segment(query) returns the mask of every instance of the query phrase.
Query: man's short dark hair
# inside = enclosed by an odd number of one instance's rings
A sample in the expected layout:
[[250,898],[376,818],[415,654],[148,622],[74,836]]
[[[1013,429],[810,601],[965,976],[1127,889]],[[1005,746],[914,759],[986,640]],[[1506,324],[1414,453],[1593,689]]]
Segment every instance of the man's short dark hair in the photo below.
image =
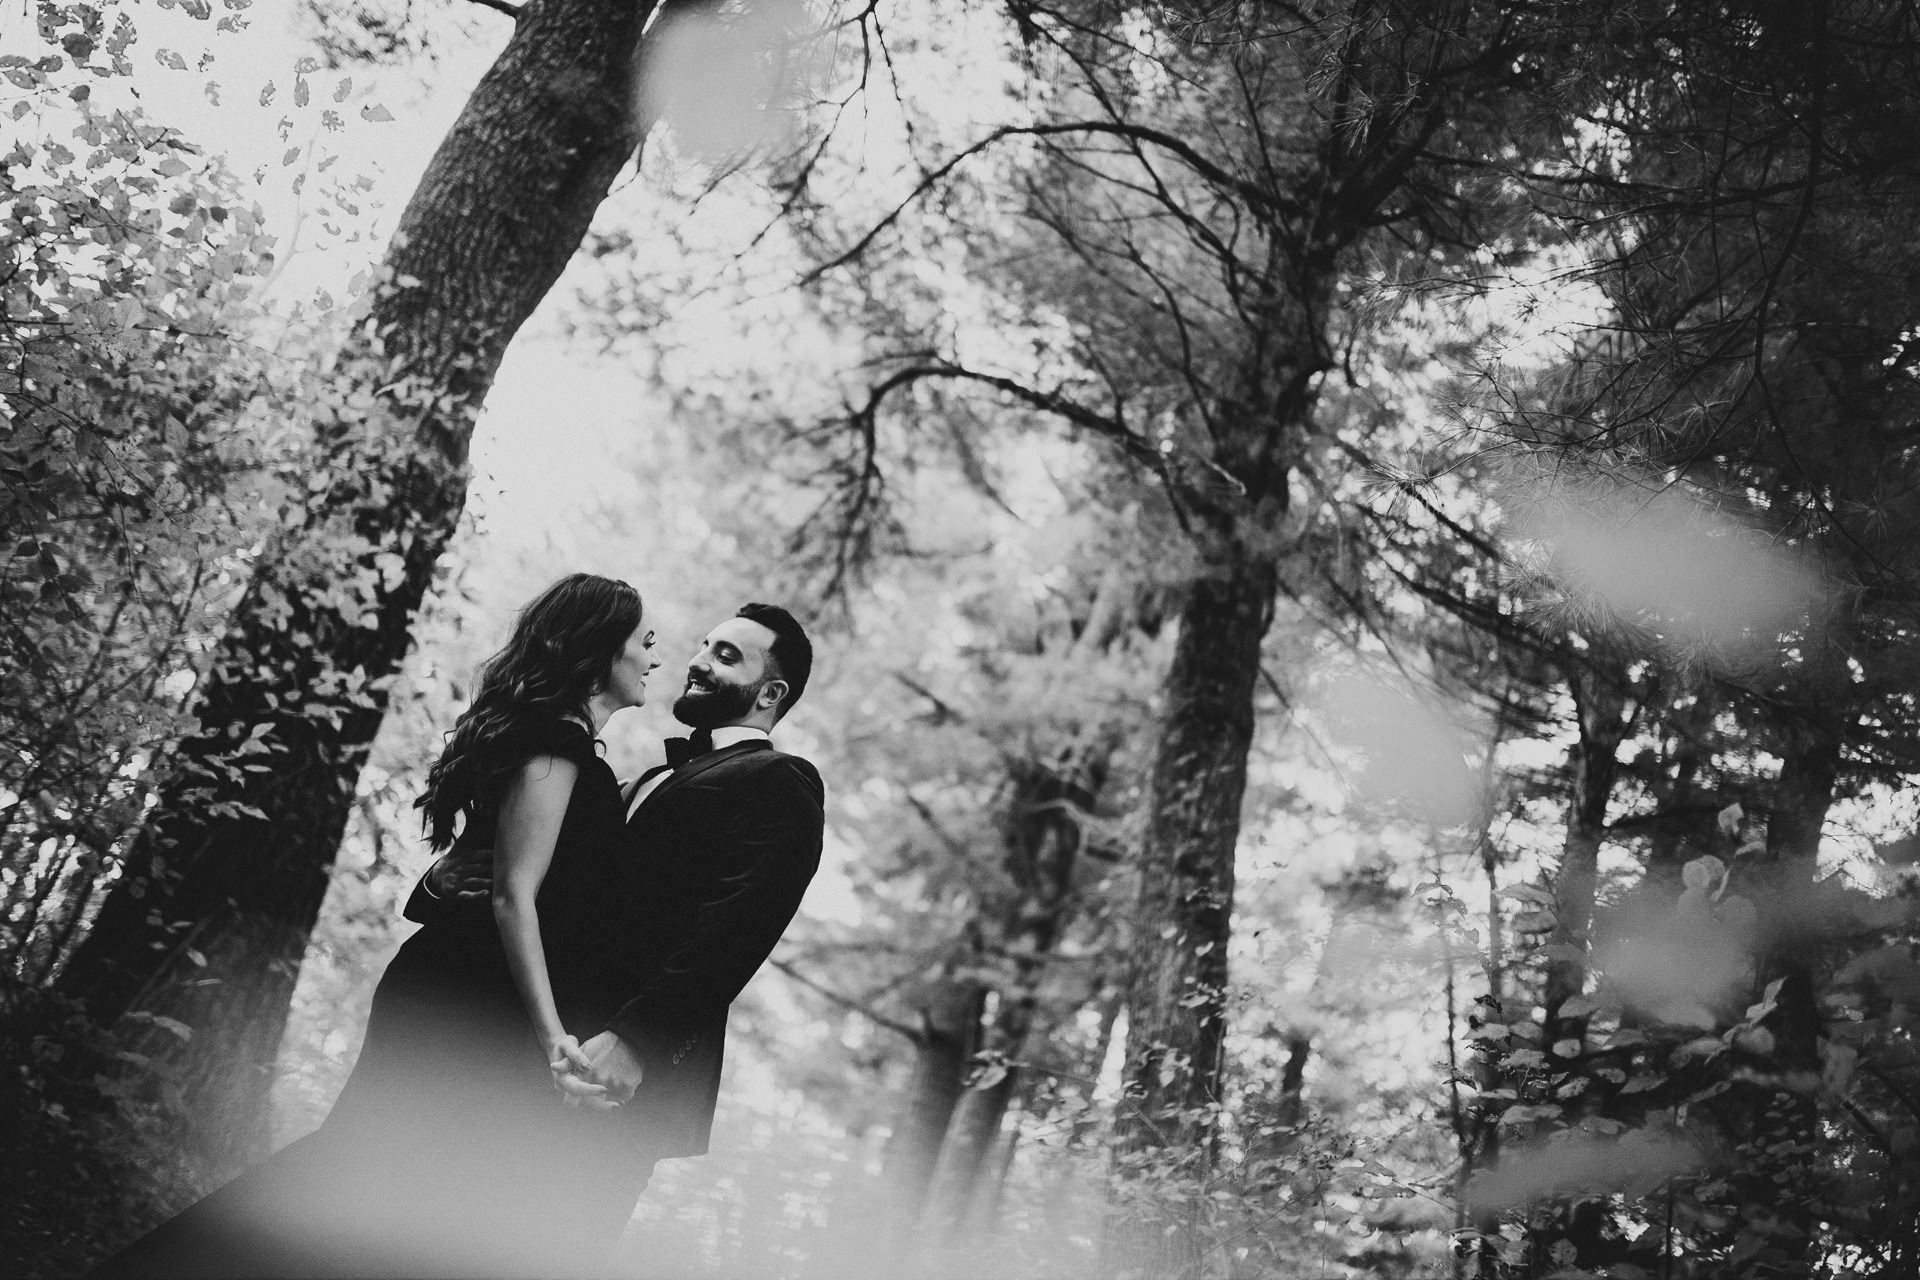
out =
[[809,679],[813,657],[811,643],[800,623],[785,609],[777,605],[751,602],[741,606],[736,615],[764,626],[774,633],[775,639],[768,652],[771,669],[768,677],[784,680],[788,688],[777,709],[782,717],[801,696]]

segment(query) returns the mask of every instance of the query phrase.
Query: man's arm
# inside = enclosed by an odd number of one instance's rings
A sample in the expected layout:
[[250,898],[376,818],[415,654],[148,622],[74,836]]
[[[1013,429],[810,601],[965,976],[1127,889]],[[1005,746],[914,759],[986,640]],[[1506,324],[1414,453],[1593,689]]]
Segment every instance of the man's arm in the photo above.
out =
[[457,843],[455,847],[434,862],[416,884],[403,911],[405,919],[424,924],[443,918],[456,902],[467,902],[487,897],[492,889],[493,848],[466,848]]
[[784,756],[754,777],[755,798],[736,805],[703,854],[709,868],[688,930],[680,942],[646,978],[640,990],[609,1020],[608,1028],[627,1044],[644,1070],[664,1068],[684,1041],[684,1030],[725,1009],[767,958],[795,913],[819,862],[823,827],[822,788],[817,774],[807,762]]

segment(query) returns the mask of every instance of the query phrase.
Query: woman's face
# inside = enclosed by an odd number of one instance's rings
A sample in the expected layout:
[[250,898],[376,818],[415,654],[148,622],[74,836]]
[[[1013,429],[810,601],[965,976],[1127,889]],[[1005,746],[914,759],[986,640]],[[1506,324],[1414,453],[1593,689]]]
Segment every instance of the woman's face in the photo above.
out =
[[654,632],[643,625],[632,633],[611,667],[605,691],[616,707],[639,706],[645,704],[646,676],[660,664],[653,655]]

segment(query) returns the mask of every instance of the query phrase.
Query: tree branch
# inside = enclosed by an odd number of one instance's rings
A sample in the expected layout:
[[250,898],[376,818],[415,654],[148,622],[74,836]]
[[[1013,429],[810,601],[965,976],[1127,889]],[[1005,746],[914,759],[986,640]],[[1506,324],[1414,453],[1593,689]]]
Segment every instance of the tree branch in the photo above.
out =
[[965,162],[1009,137],[1046,138],[1079,134],[1103,135],[1151,145],[1174,154],[1202,179],[1246,201],[1250,206],[1283,216],[1301,216],[1306,212],[1302,205],[1234,174],[1204,156],[1188,143],[1159,129],[1116,121],[1087,121],[1027,126],[1005,126],[994,130],[924,175],[911,193],[843,252],[803,274],[797,283],[807,288],[832,271],[860,257],[912,205],[935,188]]
[[902,1035],[915,1043],[919,1043],[924,1037],[920,1031],[906,1024],[877,1013],[861,1002],[830,989],[805,975],[788,962],[770,958],[769,964],[795,981],[841,1007],[859,1014],[883,1028]]

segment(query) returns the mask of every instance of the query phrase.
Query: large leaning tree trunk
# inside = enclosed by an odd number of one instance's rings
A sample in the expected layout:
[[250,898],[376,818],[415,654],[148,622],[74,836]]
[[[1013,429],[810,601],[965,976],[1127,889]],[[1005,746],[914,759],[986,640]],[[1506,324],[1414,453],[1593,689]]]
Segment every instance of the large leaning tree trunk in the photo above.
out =
[[[472,426],[509,342],[561,273],[616,176],[646,135],[634,74],[650,0],[531,0],[515,21],[514,33],[436,153],[397,227],[371,313],[337,360],[339,394],[315,416],[322,457],[304,500],[289,512],[285,537],[265,553],[214,657],[197,704],[199,731],[178,746],[177,771],[59,984],[132,1047],[165,1051],[166,1070],[181,1091],[185,1127],[214,1175],[261,1152],[267,1091],[301,957],[323,896],[357,783],[419,606],[464,506]],[[155,1015],[198,1033],[176,1043]]]

